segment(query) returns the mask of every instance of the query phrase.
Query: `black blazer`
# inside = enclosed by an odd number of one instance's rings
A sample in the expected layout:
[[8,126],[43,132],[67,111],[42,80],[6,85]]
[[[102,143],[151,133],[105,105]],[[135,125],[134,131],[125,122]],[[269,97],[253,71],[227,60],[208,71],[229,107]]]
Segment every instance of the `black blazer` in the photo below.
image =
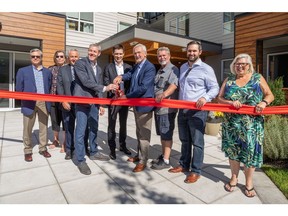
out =
[[[113,60],[113,63],[108,64],[105,68],[103,74],[103,82],[106,87],[108,85],[114,82],[112,81],[118,76],[115,63]],[[126,63],[123,63],[124,70],[124,74],[131,70],[132,66]],[[130,81],[125,81],[124,84],[124,89],[125,95],[130,87]],[[114,94],[112,91],[109,91],[107,95],[108,98],[113,98]]]

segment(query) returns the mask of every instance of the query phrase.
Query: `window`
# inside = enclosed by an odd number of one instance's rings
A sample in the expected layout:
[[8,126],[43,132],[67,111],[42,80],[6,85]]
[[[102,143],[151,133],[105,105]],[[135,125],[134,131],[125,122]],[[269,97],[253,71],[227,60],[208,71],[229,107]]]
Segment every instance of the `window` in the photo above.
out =
[[122,31],[126,29],[132,25],[127,23],[121,22],[119,22],[118,28],[118,32]]
[[267,63],[268,68],[267,73],[267,80],[269,79],[274,80],[279,77],[282,76],[283,78],[283,84],[284,88],[288,88],[288,75],[287,71],[288,63],[288,53],[286,52],[282,52],[284,53],[278,53],[268,54],[267,57],[268,62]]
[[179,17],[175,19],[169,21],[169,32],[181,35],[188,36],[189,36],[189,16],[187,13],[186,15]]
[[67,15],[66,28],[67,29],[83,32],[92,33],[94,33],[93,13],[94,12],[67,12],[66,15]]
[[234,13],[232,12],[226,12],[224,13],[223,14],[223,34],[228,34],[234,32]]
[[223,82],[228,76],[231,72],[230,71],[230,64],[232,63],[233,59],[225,59],[221,61],[221,82]]

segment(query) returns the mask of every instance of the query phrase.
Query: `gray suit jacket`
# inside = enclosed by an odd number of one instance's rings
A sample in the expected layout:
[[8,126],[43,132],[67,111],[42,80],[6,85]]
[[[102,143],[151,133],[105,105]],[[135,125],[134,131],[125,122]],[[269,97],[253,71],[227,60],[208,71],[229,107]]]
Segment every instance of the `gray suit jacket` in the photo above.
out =
[[59,95],[63,95],[72,96],[73,94],[73,88],[72,81],[73,81],[71,69],[71,65],[66,65],[62,67],[60,67],[57,78],[57,94]]
[[74,90],[73,95],[77,96],[92,97],[97,97],[102,98],[103,96],[103,87],[104,89],[103,80],[103,76],[102,69],[97,65],[96,69],[97,71],[97,76],[95,76],[94,72],[89,59],[86,57],[81,59],[80,59],[76,62],[74,66],[75,76],[75,86]]

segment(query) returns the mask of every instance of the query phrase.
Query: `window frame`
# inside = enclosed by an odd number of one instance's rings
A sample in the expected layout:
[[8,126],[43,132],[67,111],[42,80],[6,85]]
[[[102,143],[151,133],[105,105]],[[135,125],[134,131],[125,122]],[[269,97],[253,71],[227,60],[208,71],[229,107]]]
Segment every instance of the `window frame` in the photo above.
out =
[[230,72],[230,65],[233,61],[233,58],[228,58],[226,59],[222,59],[221,62],[221,83],[223,83],[223,82],[227,77],[228,76],[224,77],[224,62],[229,62],[230,60],[229,68],[228,68]]
[[[171,33],[173,33],[184,36],[189,36],[189,28],[190,20],[189,13],[186,13],[186,14],[179,16],[170,20],[169,20],[168,24],[169,22],[168,31]],[[179,27],[180,29],[179,24],[180,22],[178,21],[182,18],[185,17],[186,19],[184,20],[188,20],[188,29],[184,28],[186,29],[184,29],[186,33],[187,31],[187,34],[180,34],[179,31]],[[171,23],[176,21],[175,31],[172,32],[171,29]]]
[[[235,15],[234,12],[223,12],[223,22],[222,26],[223,34],[225,35],[229,34],[234,33],[235,29],[234,21],[235,19],[234,20]],[[229,21],[225,21],[224,19],[225,17],[225,13],[226,14],[229,13],[231,18],[233,14],[233,19],[232,17]],[[232,29],[233,30],[228,31],[227,28],[224,27],[226,26],[229,25],[230,27],[233,26]]]
[[[66,25],[68,24],[67,30],[79,32],[91,34],[94,34],[95,30],[94,16],[94,12],[85,12],[88,13],[92,13],[92,17],[93,21],[82,20],[81,17],[81,13],[83,12],[75,12],[73,13],[78,13],[78,18],[69,17],[68,14],[70,12],[67,12],[66,15]],[[82,31],[80,30],[81,26],[81,23],[84,23],[91,24],[93,28],[93,31],[91,32]],[[78,28],[76,29],[70,29],[69,26],[69,21],[73,21],[78,23]]]

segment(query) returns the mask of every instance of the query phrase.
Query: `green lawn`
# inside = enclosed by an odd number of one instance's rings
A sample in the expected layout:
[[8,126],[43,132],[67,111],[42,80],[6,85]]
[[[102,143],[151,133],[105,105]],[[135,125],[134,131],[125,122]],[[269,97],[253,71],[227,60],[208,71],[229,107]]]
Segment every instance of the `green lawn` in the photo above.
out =
[[264,164],[262,167],[262,169],[265,173],[274,183],[282,192],[288,200],[288,169],[286,168],[280,168],[275,166]]

